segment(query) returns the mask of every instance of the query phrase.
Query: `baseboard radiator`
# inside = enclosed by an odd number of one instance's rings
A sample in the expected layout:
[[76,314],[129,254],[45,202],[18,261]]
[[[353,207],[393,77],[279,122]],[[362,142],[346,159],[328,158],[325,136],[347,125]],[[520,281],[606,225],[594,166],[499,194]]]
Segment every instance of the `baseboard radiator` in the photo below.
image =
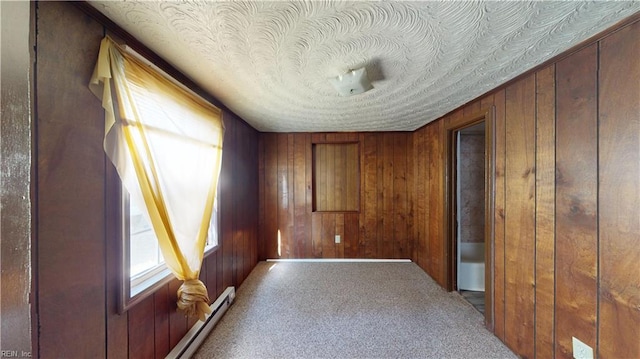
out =
[[198,321],[186,334],[183,338],[166,357],[170,359],[184,359],[191,358],[216,324],[230,306],[235,298],[235,287],[228,287],[216,300],[210,307],[212,311],[206,318],[205,321]]

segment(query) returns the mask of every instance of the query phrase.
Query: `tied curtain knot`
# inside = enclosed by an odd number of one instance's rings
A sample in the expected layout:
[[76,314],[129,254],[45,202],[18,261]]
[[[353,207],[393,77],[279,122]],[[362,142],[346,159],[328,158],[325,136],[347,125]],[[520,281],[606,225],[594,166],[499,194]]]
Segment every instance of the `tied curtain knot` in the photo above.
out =
[[207,314],[211,313],[211,310],[208,304],[209,300],[207,290],[203,282],[197,279],[193,279],[189,280],[185,280],[177,292],[178,297],[177,304],[179,310],[188,316],[200,318],[199,320],[204,321]]

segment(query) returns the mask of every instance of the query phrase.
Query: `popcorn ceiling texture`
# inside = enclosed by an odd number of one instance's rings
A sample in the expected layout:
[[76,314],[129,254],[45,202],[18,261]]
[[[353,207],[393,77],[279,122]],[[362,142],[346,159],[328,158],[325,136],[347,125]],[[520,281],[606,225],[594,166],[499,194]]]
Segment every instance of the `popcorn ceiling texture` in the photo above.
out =
[[[278,132],[365,131],[414,130],[507,81],[640,10],[640,2],[584,2],[580,1],[528,2],[287,2],[209,2],[89,1],[93,6],[216,97],[258,130]],[[352,97],[340,97],[326,79],[365,65],[375,89]]]

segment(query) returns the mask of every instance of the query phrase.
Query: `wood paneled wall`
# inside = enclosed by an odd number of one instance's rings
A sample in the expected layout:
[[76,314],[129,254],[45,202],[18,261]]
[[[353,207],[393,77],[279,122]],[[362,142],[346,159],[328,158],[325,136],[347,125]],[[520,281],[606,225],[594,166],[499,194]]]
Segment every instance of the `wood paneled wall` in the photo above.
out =
[[[37,171],[35,187],[37,208],[37,266],[35,270],[37,289],[36,317],[39,346],[35,349],[34,357],[141,358],[164,357],[194,323],[176,311],[176,293],[180,282],[172,281],[122,315],[117,314],[118,268],[118,249],[115,224],[107,221],[115,210],[114,199],[107,197],[108,165],[102,147],[104,117],[100,103],[89,91],[87,86],[106,28],[70,3],[56,2],[40,2],[37,6],[36,72],[37,134]],[[221,242],[219,248],[204,261],[200,277],[207,286],[212,301],[229,285],[239,286],[257,262],[257,206],[258,132],[228,112],[224,111],[225,133],[221,185]]]
[[313,198],[315,211],[332,211],[336,212],[359,211],[359,187],[360,177],[359,148],[358,143],[321,143],[313,145],[313,167],[312,171],[313,181]]
[[441,226],[444,208],[442,143],[445,127],[490,106],[495,108],[495,140],[494,287],[494,333],[522,358],[572,358],[572,336],[592,347],[600,358],[640,358],[640,208],[637,204],[640,199],[640,61],[640,22],[635,22],[593,43],[452,113],[414,132],[415,199],[416,262],[440,284],[446,283],[447,265],[443,248],[448,245]]
[[[279,133],[265,133],[260,136],[260,231],[261,258],[413,258],[413,218],[411,209],[413,196],[412,134],[404,132],[392,133]],[[359,186],[360,212],[314,212],[312,206],[312,143],[340,143],[353,142],[358,142],[360,171]],[[341,235],[341,243],[335,244],[334,235]]]

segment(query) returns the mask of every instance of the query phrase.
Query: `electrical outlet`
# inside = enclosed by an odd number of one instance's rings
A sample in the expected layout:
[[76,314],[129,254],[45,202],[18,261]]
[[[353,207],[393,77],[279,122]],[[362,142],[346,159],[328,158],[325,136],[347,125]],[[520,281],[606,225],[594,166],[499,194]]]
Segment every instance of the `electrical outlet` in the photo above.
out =
[[335,243],[338,244],[341,242],[341,236],[339,235],[335,235]]
[[594,358],[593,353],[593,349],[589,346],[578,339],[574,337],[572,337],[573,351],[573,358],[576,359],[592,359]]

